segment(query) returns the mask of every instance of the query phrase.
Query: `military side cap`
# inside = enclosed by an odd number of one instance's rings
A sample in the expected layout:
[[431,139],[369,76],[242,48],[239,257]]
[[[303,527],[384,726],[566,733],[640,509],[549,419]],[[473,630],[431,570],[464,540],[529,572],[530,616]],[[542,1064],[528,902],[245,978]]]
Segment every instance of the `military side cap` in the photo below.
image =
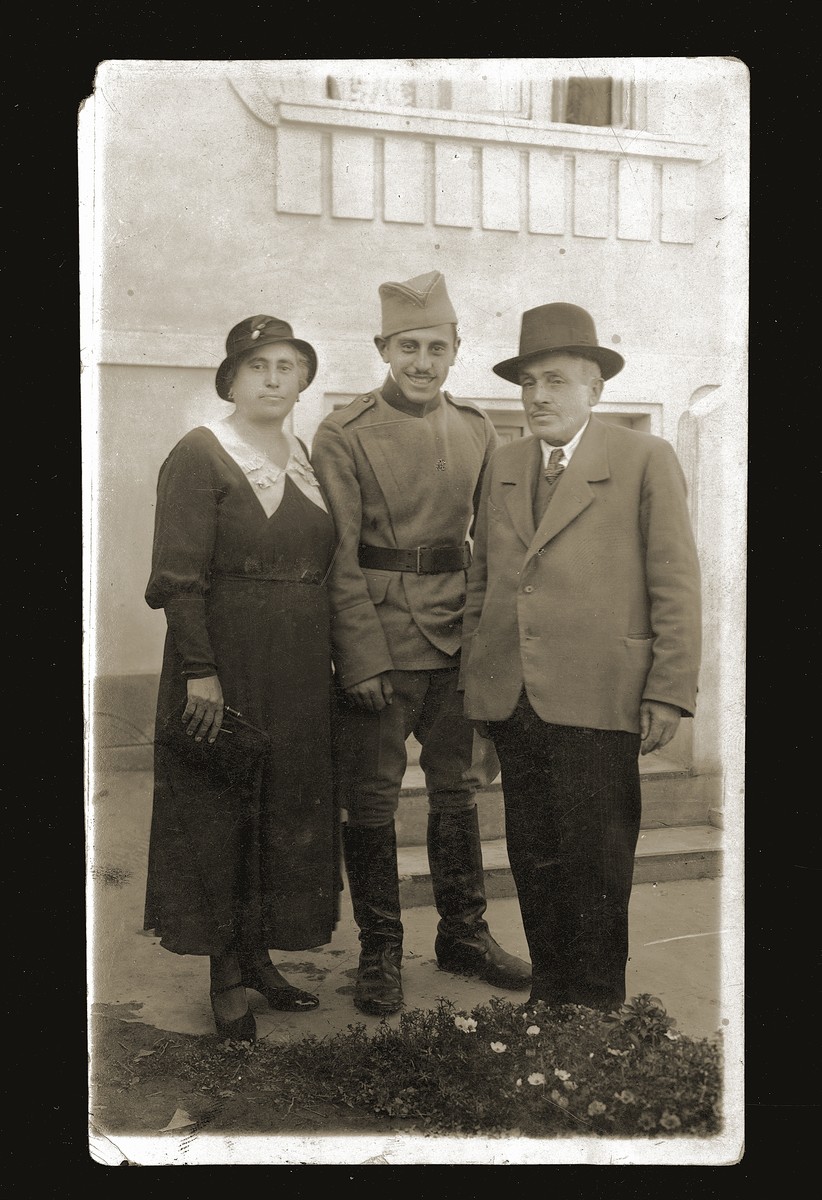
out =
[[382,309],[382,338],[405,330],[427,328],[444,324],[457,324],[457,317],[447,293],[444,276],[438,271],[433,271],[402,282],[386,282],[379,286]]

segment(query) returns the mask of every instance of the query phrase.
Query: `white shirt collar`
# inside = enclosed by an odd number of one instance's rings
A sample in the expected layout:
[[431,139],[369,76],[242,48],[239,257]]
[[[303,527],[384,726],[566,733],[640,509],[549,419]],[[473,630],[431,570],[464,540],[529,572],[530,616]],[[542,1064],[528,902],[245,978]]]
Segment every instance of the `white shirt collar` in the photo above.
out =
[[564,452],[561,461],[563,466],[567,466],[571,459],[590,420],[590,417],[582,427],[566,445],[559,447],[551,445],[540,439],[540,445],[542,453],[544,466],[547,468],[551,452],[556,449],[560,449]]

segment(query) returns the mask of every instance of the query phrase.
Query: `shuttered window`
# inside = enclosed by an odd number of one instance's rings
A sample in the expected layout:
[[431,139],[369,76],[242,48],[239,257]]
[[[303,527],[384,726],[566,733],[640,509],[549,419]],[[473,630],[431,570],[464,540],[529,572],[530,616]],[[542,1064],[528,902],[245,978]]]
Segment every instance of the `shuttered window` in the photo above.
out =
[[578,76],[500,80],[490,76],[467,79],[449,80],[328,76],[325,82],[326,99],[357,103],[365,107],[407,107],[499,116],[543,122],[601,127],[644,128],[644,102],[636,83],[609,76]]

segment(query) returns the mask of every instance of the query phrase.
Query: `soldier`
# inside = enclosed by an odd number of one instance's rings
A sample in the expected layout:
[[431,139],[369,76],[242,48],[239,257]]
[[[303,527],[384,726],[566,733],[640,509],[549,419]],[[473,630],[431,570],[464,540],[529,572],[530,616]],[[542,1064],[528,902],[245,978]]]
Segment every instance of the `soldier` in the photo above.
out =
[[343,850],[361,950],[354,1002],[359,1011],[375,1015],[394,1013],[402,1006],[402,927],[394,820],[407,761],[406,740],[412,732],[422,746],[420,758],[429,799],[427,846],[435,901],[440,917],[435,943],[436,960],[442,969],[477,976],[499,988],[528,989],[530,965],[504,951],[492,936],[483,915],[487,909],[475,791],[499,770],[495,754],[491,775],[474,754],[474,730],[464,717],[457,688],[469,545],[484,469],[498,442],[492,423],[480,409],[441,390],[458,351],[457,319],[441,273],[436,271],[403,282],[381,284],[382,330],[373,340],[389,371],[384,384],[323,419],[313,443],[312,460],[335,522],[338,545],[330,579],[334,663],[341,698],[339,739],[344,809]]

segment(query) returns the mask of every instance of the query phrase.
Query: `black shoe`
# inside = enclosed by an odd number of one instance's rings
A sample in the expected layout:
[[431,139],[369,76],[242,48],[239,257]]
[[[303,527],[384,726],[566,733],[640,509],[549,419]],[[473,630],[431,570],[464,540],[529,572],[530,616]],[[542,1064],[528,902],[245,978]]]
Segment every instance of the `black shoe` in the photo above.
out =
[[435,952],[440,968],[454,973],[481,978],[492,986],[510,990],[523,990],[531,987],[532,974],[530,965],[501,948],[487,929],[480,929],[473,934],[467,933],[458,939],[451,939],[438,932],[435,942]]
[[311,993],[295,987],[287,982],[270,963],[271,970],[282,982],[275,984],[268,983],[263,976],[264,966],[258,969],[252,967],[243,969],[242,983],[246,988],[250,988],[263,995],[271,1008],[280,1011],[310,1011],[319,1007],[319,997]]
[[377,1016],[390,1015],[399,1011],[404,1003],[402,988],[400,963],[401,947],[389,946],[372,952],[365,950],[361,952],[354,996],[354,1006],[365,1014]]
[[218,989],[212,989],[210,993],[212,1010],[217,1031],[220,1040],[245,1041],[252,1042],[256,1041],[256,1023],[253,1015],[249,1009],[241,1017],[234,1020],[224,1020],[218,1015],[214,1002],[215,997],[242,987],[242,983],[234,983]]

